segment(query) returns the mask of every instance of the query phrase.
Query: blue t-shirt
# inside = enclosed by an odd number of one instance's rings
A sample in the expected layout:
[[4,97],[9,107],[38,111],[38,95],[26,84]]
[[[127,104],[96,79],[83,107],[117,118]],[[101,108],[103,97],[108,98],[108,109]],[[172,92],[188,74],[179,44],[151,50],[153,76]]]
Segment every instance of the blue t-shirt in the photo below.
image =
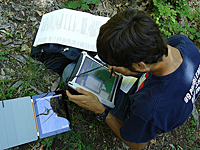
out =
[[193,104],[198,97],[200,88],[200,77],[199,79],[200,71],[200,55],[199,51],[192,41],[183,35],[176,35],[168,38],[169,45],[179,49],[182,55],[183,61],[179,68],[171,74],[164,76],[159,77],[151,74],[152,73],[145,74],[146,78],[139,90],[135,92],[135,87],[130,91],[128,97],[131,102],[130,111],[130,117],[124,121],[124,123],[120,130],[121,137],[126,141],[141,143],[147,142],[156,137],[157,134],[159,134],[170,131],[179,126],[183,124],[189,117],[191,113],[193,108]]

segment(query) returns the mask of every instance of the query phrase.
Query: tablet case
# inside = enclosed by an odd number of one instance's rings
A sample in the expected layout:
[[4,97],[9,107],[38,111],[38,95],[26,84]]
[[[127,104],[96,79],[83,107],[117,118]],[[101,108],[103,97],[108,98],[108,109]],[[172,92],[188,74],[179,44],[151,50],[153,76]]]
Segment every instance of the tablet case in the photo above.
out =
[[[36,103],[35,102],[35,107],[34,104],[35,100],[45,98],[54,95],[62,95],[59,100],[64,99],[65,93],[64,95],[64,91],[55,91],[57,92],[43,93],[45,94],[36,95],[32,96],[32,99],[30,96],[19,98],[1,101],[0,102],[0,138],[0,150],[5,149],[19,145],[34,141],[38,139],[38,137],[41,138],[49,137],[50,136],[71,130],[71,118],[69,114],[67,103],[67,102],[64,101],[61,105],[64,107],[61,109],[65,111],[65,116],[60,117],[56,117],[54,112],[55,111],[51,110],[49,114],[44,114],[42,117],[49,119],[43,123],[42,121],[41,123],[39,117],[35,117],[38,115],[40,105]],[[59,124],[57,124],[62,126],[55,126],[55,121],[57,122],[59,119]],[[46,105],[44,109],[51,105]],[[49,107],[49,109],[57,109],[55,108]],[[52,127],[54,121],[54,125],[52,129]],[[58,120],[55,119],[57,118]]]
[[[69,87],[72,87],[71,82],[76,76],[78,72],[80,67],[81,67],[81,64],[83,60],[84,55],[91,57],[93,59],[98,62],[103,66],[108,66],[102,63],[104,62],[99,61],[101,60],[96,59],[90,55],[89,56],[86,52],[82,52],[82,53],[79,58],[77,64],[76,62],[76,66],[75,66],[73,71],[69,79],[68,77],[66,80],[66,84],[67,83]],[[113,105],[108,104],[104,103],[103,104],[108,107],[111,108],[113,108],[115,105],[116,100],[118,93],[118,92],[120,89],[121,84],[122,80],[122,75],[119,75],[119,79],[117,83],[116,90],[112,96],[111,100],[112,98],[113,100],[113,96],[114,94],[114,101]],[[70,92],[74,94],[80,94],[76,92],[75,93],[75,89],[74,92],[72,88],[71,88]],[[93,69],[89,71],[95,70]]]

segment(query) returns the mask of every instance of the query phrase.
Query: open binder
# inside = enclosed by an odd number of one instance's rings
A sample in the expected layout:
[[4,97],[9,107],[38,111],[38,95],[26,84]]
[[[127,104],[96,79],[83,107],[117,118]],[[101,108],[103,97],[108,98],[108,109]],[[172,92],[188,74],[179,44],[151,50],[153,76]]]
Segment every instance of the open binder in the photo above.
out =
[[64,91],[54,91],[56,92],[51,92],[38,95],[30,96],[19,98],[7,100],[0,102],[0,150],[5,149],[19,145],[34,141],[39,138],[43,138],[71,130],[71,118],[69,114],[67,103],[64,99]]

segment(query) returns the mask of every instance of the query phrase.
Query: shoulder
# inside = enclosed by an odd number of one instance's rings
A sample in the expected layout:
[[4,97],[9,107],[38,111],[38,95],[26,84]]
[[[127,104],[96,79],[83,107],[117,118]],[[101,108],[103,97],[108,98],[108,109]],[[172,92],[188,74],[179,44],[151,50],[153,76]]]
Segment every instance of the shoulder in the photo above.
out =
[[180,50],[183,49],[189,49],[198,50],[198,48],[196,46],[187,36],[183,35],[173,35],[175,36],[171,36],[168,40],[169,45],[176,48]]

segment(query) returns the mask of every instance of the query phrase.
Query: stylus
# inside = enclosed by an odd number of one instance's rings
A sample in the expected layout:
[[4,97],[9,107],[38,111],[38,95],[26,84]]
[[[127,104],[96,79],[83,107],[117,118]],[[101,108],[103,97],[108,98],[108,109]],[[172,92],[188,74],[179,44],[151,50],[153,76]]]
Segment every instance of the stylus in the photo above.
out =
[[111,79],[113,72],[113,67],[111,70],[110,79]]
[[67,83],[71,78],[79,77],[80,76],[88,73],[98,69],[107,65],[103,65],[98,67],[97,67],[88,71],[81,73],[81,74],[70,77],[69,76],[66,80]]

